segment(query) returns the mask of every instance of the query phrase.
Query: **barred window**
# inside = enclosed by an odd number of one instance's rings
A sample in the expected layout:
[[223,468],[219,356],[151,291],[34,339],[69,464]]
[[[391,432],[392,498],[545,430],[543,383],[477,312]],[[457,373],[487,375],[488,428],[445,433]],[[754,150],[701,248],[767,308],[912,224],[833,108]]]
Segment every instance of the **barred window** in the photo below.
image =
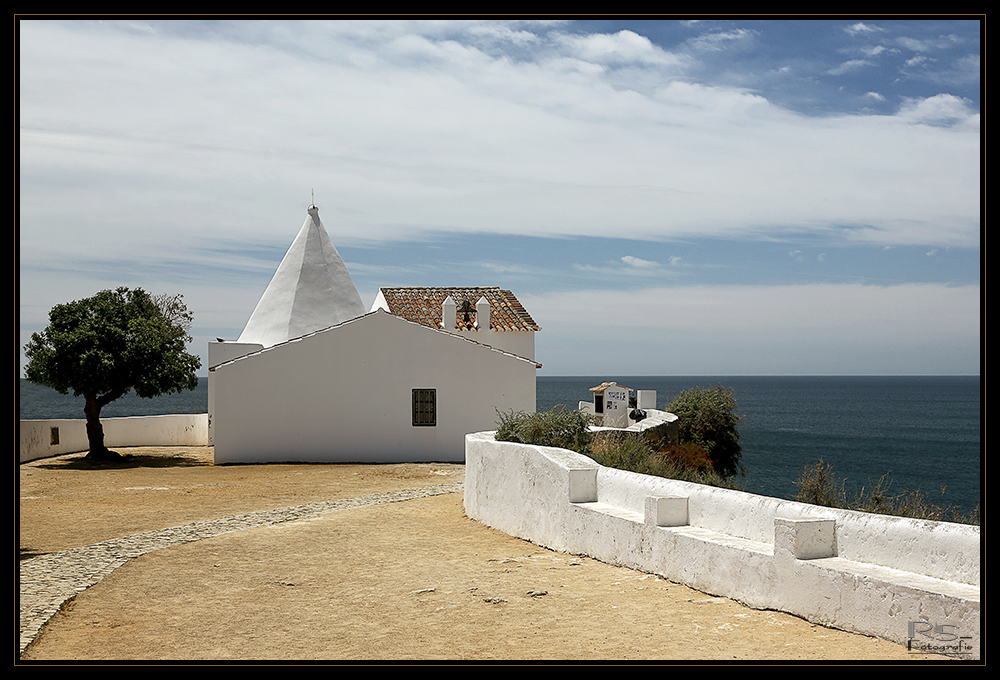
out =
[[418,389],[412,389],[412,422],[413,426],[436,426],[436,389],[432,388],[426,389]]

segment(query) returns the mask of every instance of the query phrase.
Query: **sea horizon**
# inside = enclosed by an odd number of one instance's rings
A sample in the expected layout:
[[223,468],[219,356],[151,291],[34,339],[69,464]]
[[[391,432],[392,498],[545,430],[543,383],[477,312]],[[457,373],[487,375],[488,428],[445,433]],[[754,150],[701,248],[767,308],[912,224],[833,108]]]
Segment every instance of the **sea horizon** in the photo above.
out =
[[[684,389],[720,385],[733,389],[736,400],[745,475],[736,480],[746,492],[793,500],[797,492],[796,482],[805,468],[824,460],[851,490],[871,485],[885,475],[891,476],[893,493],[920,491],[935,505],[956,505],[966,513],[981,504],[981,375],[962,374],[892,375],[652,375],[586,375],[540,376],[536,379],[536,411],[546,411],[560,404],[573,409],[592,398],[590,388],[609,380],[633,389],[655,390],[657,408],[665,410],[669,399]],[[207,412],[207,378],[202,377],[196,390],[144,400],[131,393],[103,408],[101,418]],[[18,380],[20,419],[83,419],[83,400],[23,380]]]

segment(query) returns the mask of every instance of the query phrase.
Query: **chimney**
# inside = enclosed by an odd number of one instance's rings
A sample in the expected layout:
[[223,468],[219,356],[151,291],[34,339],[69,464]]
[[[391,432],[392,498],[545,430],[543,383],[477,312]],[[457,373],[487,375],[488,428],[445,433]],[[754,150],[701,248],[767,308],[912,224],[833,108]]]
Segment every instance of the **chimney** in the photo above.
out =
[[442,327],[446,330],[452,331],[457,329],[457,304],[453,298],[449,295],[442,303]]
[[490,304],[483,295],[476,304],[476,315],[477,325],[479,330],[490,330],[490,319],[491,309]]

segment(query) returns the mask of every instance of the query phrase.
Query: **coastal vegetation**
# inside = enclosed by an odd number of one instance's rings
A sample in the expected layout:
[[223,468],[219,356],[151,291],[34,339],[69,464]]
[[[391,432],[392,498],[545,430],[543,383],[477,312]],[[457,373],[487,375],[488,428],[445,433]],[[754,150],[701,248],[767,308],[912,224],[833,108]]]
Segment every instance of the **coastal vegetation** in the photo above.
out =
[[871,480],[857,491],[849,492],[846,478],[839,478],[832,466],[821,459],[816,463],[805,468],[796,483],[798,490],[796,501],[822,506],[903,517],[977,525],[981,525],[981,513],[978,505],[969,512],[964,512],[956,506],[943,503],[946,487],[941,488],[942,503],[938,504],[927,493],[920,491],[893,491],[891,474],[889,471],[877,480]]
[[669,402],[665,410],[678,416],[680,443],[702,448],[711,461],[715,473],[724,478],[730,478],[745,473],[741,463],[742,452],[737,428],[740,418],[736,413],[737,403],[732,389],[720,385],[707,388],[697,387],[682,391]]
[[682,441],[674,444],[661,445],[657,437],[648,437],[643,433],[616,431],[593,431],[594,417],[558,405],[550,411],[537,413],[499,412],[495,436],[496,440],[565,448],[593,458],[599,465],[651,475],[717,486],[735,488],[733,477],[721,474],[716,470],[707,451],[698,443]]
[[[680,428],[680,442],[663,446],[654,438],[633,432],[590,429],[595,420],[592,416],[560,406],[541,413],[500,412],[495,435],[496,440],[564,448],[586,455],[602,466],[684,481],[728,488],[739,488],[734,470],[744,473],[741,465],[735,429],[738,417],[731,416],[735,403],[728,390],[720,387],[709,394],[689,394],[673,399],[667,410],[676,413],[677,406],[699,425]],[[796,483],[799,490],[795,500],[815,505],[895,516],[980,525],[981,519],[979,506],[967,514],[955,506],[935,503],[925,492],[894,492],[890,473],[870,482],[854,493],[848,491],[847,481],[835,475],[831,466],[821,460],[803,471]],[[699,404],[706,405],[707,414],[702,414],[694,407]],[[711,440],[710,432],[722,433],[717,440]],[[721,451],[728,451],[728,456],[720,457]],[[715,451],[718,458],[712,458],[710,451]]]
[[121,457],[106,447],[100,416],[103,407],[133,390],[141,399],[194,389],[198,386],[197,370],[201,359],[186,352],[186,344],[192,340],[188,333],[193,317],[184,304],[180,295],[153,296],[142,289],[120,288],[102,291],[92,297],[54,306],[49,313],[49,324],[41,333],[33,333],[25,349],[28,362],[24,370],[27,381],[51,387],[60,393],[83,397],[89,448],[87,458],[91,460],[112,460]]

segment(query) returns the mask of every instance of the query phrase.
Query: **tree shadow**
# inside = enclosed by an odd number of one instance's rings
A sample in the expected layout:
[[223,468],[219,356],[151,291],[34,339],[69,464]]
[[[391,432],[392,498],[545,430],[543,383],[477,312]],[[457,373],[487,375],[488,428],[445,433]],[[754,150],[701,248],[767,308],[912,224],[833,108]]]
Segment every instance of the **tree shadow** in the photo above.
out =
[[35,467],[50,470],[112,470],[145,468],[210,467],[212,463],[183,455],[157,455],[135,454],[122,454],[120,458],[112,460],[100,460],[96,461],[86,458],[86,454],[79,454],[81,456],[49,463],[37,463]]

